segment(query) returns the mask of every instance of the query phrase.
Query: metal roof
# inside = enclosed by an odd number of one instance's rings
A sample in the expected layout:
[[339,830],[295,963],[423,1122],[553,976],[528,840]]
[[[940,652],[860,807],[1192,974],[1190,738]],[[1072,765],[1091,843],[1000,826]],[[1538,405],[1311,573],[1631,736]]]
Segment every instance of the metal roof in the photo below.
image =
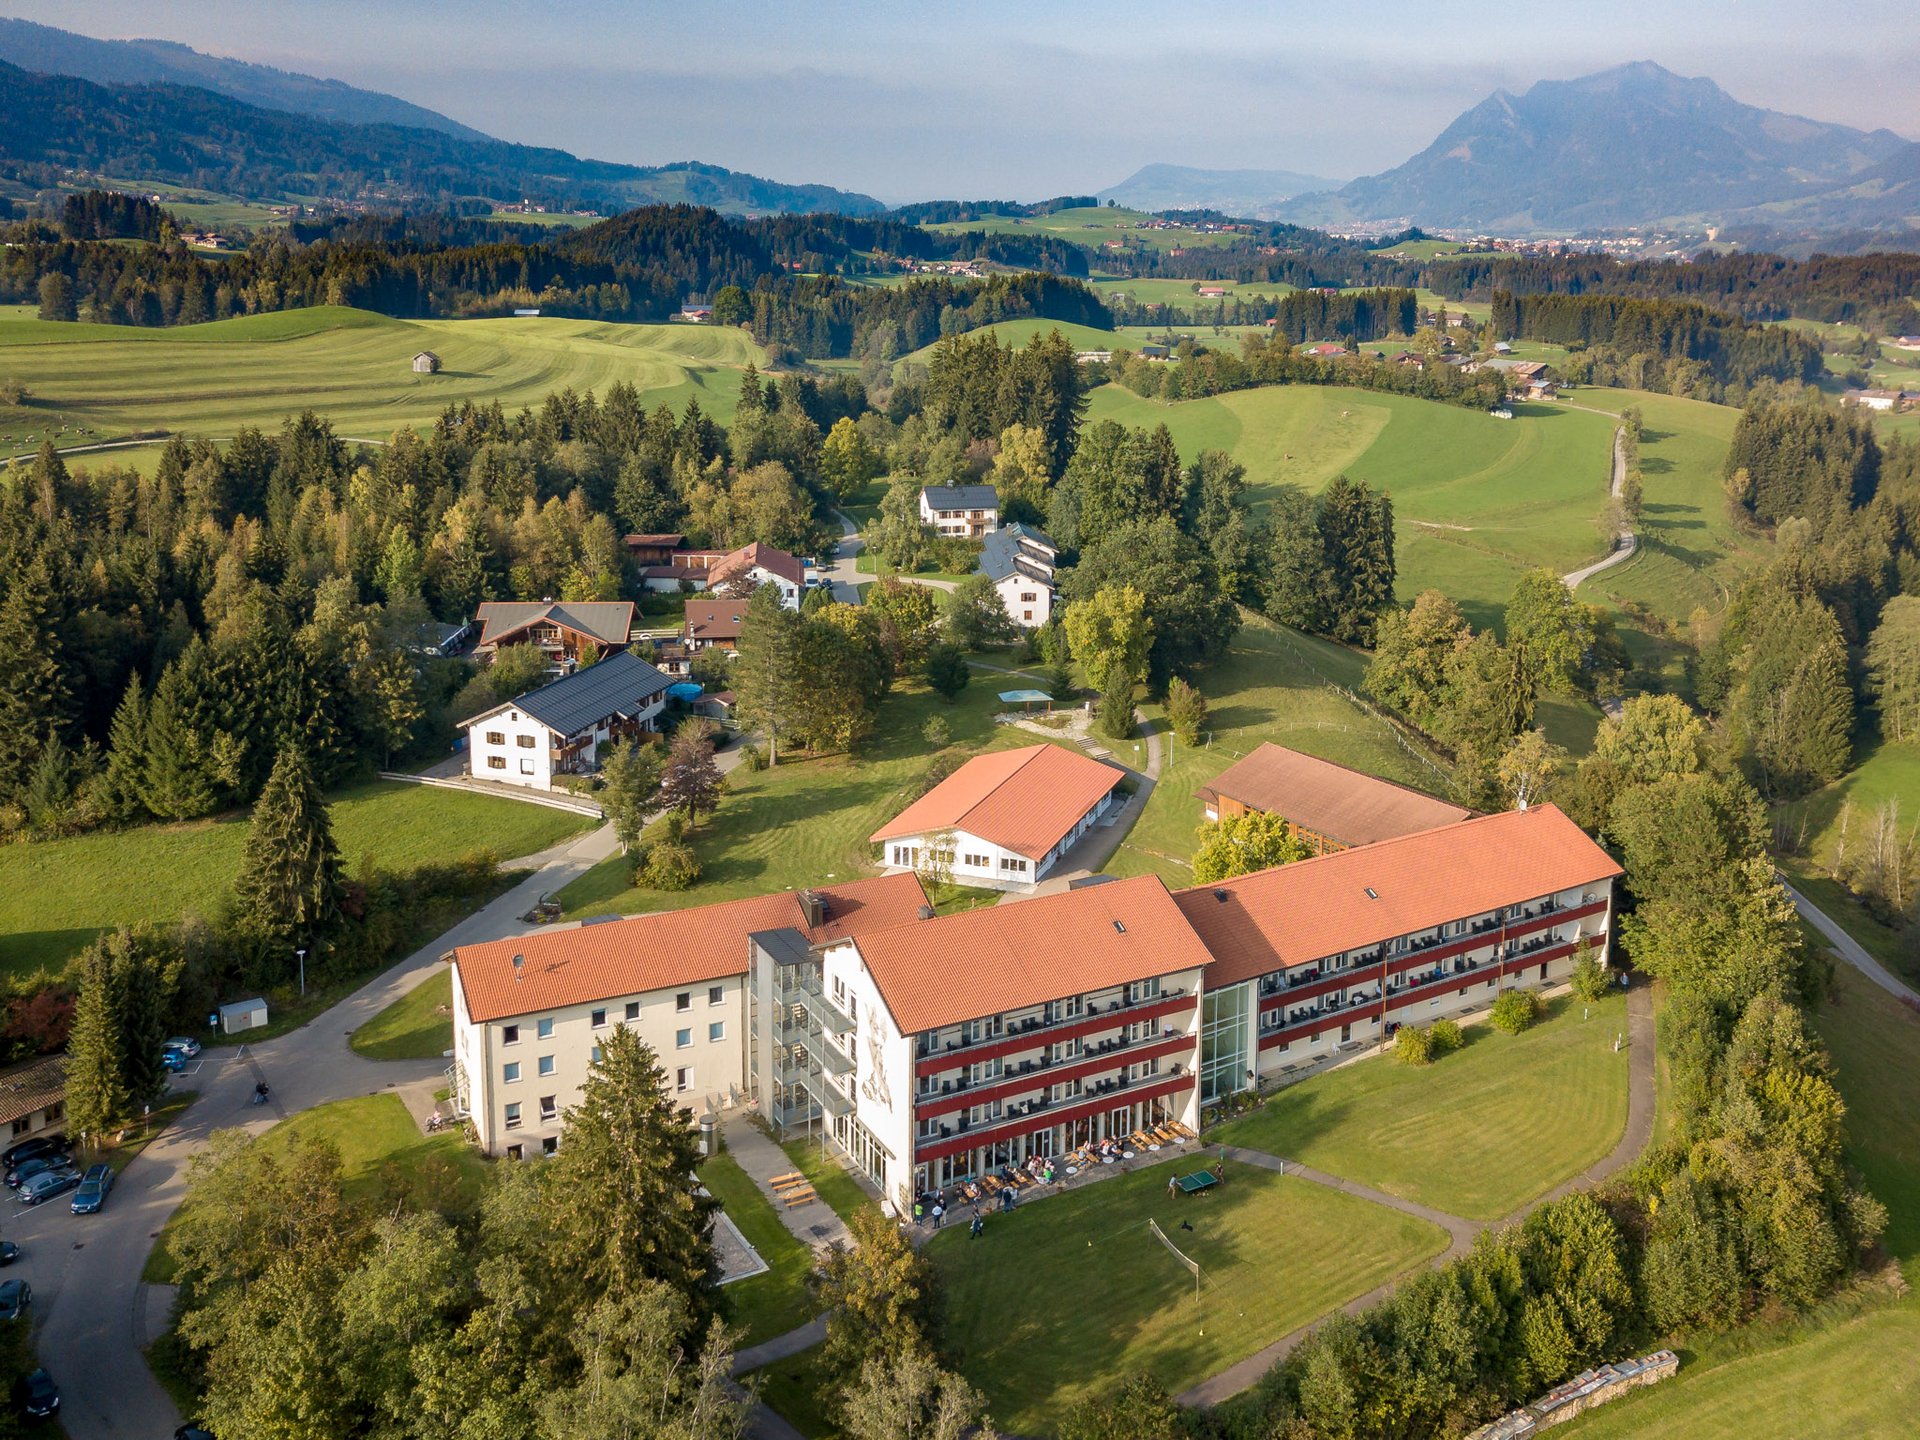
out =
[[922,493],[930,507],[936,509],[997,509],[998,501],[997,492],[992,485],[977,484],[954,486],[924,486]]
[[[1044,533],[1016,522],[984,536],[978,570],[996,582],[1019,572],[1042,583],[1050,583],[1052,558],[1057,554],[1057,547]],[[1043,557],[1030,547],[1036,547],[1047,552]]]
[[604,719],[634,714],[651,698],[664,692],[672,682],[667,676],[629,651],[622,651],[496,708],[515,708],[526,712],[552,730],[566,736],[590,728]]

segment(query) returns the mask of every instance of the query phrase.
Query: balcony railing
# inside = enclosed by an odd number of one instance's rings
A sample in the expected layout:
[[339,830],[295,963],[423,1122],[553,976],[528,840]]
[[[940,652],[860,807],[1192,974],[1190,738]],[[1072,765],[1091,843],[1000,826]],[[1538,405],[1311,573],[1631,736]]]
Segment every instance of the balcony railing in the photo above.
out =
[[1195,1074],[1189,1070],[1178,1075],[1157,1075],[1113,1085],[1110,1089],[1034,1106],[967,1126],[943,1127],[940,1135],[918,1137],[915,1142],[915,1161],[928,1161],[1044,1127],[1052,1127],[1099,1114],[1118,1105],[1148,1101],[1190,1090],[1197,1083]]
[[915,1098],[916,1115],[923,1119],[963,1110],[983,1101],[1039,1086],[1049,1087],[1087,1076],[1118,1065],[1127,1065],[1192,1053],[1195,1041],[1191,1034],[1176,1032],[1131,1040],[1120,1037],[1072,1057],[1056,1061],[1043,1057],[993,1077],[976,1081],[943,1081],[936,1090],[922,1090]]
[[1079,1014],[1050,1021],[1033,1015],[996,1033],[973,1040],[950,1039],[935,1050],[922,1046],[916,1053],[917,1074],[932,1073],[1109,1027],[1155,1019],[1193,1007],[1197,997],[1183,987],[1131,1002],[1119,997],[1104,1004],[1091,1004]]

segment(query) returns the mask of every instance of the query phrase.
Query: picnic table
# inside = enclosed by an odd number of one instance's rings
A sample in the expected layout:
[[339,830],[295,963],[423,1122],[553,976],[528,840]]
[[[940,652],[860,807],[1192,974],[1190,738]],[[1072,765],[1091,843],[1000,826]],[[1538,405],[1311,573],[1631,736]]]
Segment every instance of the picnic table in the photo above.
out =
[[1182,1194],[1191,1195],[1202,1193],[1218,1185],[1219,1177],[1209,1170],[1205,1169],[1176,1178],[1175,1183]]

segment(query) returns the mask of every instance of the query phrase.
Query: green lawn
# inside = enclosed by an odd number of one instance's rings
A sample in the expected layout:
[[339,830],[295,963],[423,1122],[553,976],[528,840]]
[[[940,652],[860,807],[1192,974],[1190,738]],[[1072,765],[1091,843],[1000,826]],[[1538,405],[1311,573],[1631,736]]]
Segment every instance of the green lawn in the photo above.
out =
[[[550,318],[403,321],[339,307],[317,307],[164,330],[0,318],[0,372],[25,382],[34,403],[0,418],[0,456],[31,451],[49,434],[63,445],[164,429],[225,438],[245,424],[275,429],[285,415],[309,407],[332,419],[344,435],[382,440],[402,424],[425,426],[450,403],[498,401],[510,411],[561,389],[603,390],[617,380],[634,384],[649,407],[664,402],[678,409],[697,395],[703,410],[724,422],[733,415],[739,369],[765,358],[742,329],[697,326],[631,325]],[[410,357],[424,348],[439,354],[444,368],[436,375],[414,375]]]
[[452,1047],[451,970],[440,970],[354,1032],[349,1043],[354,1052],[375,1060],[439,1059]]
[[[1162,773],[1142,815],[1106,868],[1117,876],[1156,872],[1171,885],[1192,884],[1189,862],[1203,815],[1195,790],[1266,740],[1429,791],[1444,790],[1445,775],[1420,762],[1399,745],[1391,728],[1330,688],[1328,682],[1357,689],[1366,664],[1366,655],[1249,616],[1224,661],[1197,679],[1211,711],[1206,745],[1187,747],[1162,729]],[[1157,717],[1158,707],[1148,706],[1145,712]]]
[[[478,1204],[486,1177],[486,1163],[457,1130],[426,1136],[395,1094],[383,1093],[331,1102],[300,1113],[268,1130],[259,1140],[269,1154],[283,1155],[296,1137],[327,1141],[340,1151],[345,1187],[349,1195],[374,1200],[409,1198],[459,1214]],[[163,1229],[148,1259],[143,1277],[148,1283],[172,1283],[175,1265]],[[191,1192],[167,1227],[193,1202]]]
[[[222,904],[241,865],[248,815],[237,812],[208,820],[99,832],[67,839],[0,846],[0,973],[20,976],[55,971],[103,929],[145,921],[170,923],[188,913],[213,915]],[[593,826],[587,816],[466,792],[380,780],[339,791],[329,801],[335,835],[349,873],[365,861],[400,871],[430,861],[454,859],[484,846],[509,859],[537,852]]]
[[1136,222],[1152,219],[1148,213],[1124,207],[1097,206],[1068,208],[1038,216],[1010,216],[988,215],[965,221],[928,223],[921,228],[937,233],[1043,234],[1095,249],[1110,240],[1124,240],[1130,248],[1165,250],[1177,247],[1218,247],[1246,240],[1244,234],[1203,232],[1196,227],[1183,225],[1166,228],[1136,228]]
[[833,1156],[830,1150],[825,1152],[817,1141],[799,1139],[782,1142],[782,1148],[797,1169],[806,1176],[818,1195],[844,1222],[857,1210],[873,1203],[872,1198]]
[[700,1165],[699,1178],[770,1268],[764,1273],[724,1286],[721,1292],[729,1309],[729,1323],[742,1331],[735,1348],[746,1348],[790,1331],[812,1319],[813,1307],[806,1283],[813,1263],[811,1250],[790,1233],[761,1191],[731,1157],[720,1153]]
[[[1350,1299],[1443,1251],[1445,1233],[1427,1223],[1305,1181],[1237,1166],[1223,1188],[1201,1199],[1169,1200],[1166,1184],[1177,1168],[1161,1164],[990,1217],[979,1240],[957,1224],[935,1237],[926,1250],[945,1280],[948,1346],[963,1373],[988,1396],[993,1422],[1022,1435],[1046,1435],[1073,1403],[1144,1372],[1177,1393]],[[1203,1268],[1203,1295],[1196,1303],[1192,1276],[1146,1229],[1151,1217]]]
[[1203,298],[1196,293],[1198,286],[1224,285],[1228,293],[1225,299],[1256,300],[1283,297],[1297,288],[1284,282],[1251,282],[1243,284],[1229,280],[1194,280],[1138,278],[1118,276],[1096,278],[1088,283],[1103,300],[1111,301],[1124,297],[1140,304],[1165,304],[1180,309],[1208,313],[1219,301],[1218,297]]
[[826,1417],[817,1386],[820,1349],[816,1347],[754,1373],[750,1380],[758,1386],[761,1401],[788,1421],[808,1440],[840,1440],[840,1430]]
[[1468,1219],[1497,1220],[1607,1155],[1624,1133],[1628,1104],[1627,1051],[1613,1052],[1614,1038],[1625,1030],[1625,1001],[1618,995],[1591,1005],[1566,995],[1553,1001],[1552,1018],[1515,1037],[1482,1024],[1468,1028],[1466,1046],[1423,1069],[1384,1056],[1338,1069],[1281,1090],[1261,1111],[1208,1132],[1207,1140],[1263,1150]]
[[855,566],[857,573],[883,578],[887,576],[910,573],[912,577],[945,581],[957,583],[967,578],[966,574],[959,574],[924,568],[911,572],[901,572],[896,567],[883,563],[872,551],[864,551],[856,557]]

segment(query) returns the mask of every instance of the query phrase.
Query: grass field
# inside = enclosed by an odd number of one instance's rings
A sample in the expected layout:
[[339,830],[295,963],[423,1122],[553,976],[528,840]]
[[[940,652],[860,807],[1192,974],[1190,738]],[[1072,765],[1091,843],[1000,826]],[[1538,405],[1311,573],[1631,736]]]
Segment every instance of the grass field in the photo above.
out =
[[[331,418],[344,435],[382,440],[402,424],[425,425],[449,403],[498,401],[509,409],[538,402],[560,388],[601,390],[621,379],[640,388],[647,403],[680,407],[696,395],[709,415],[730,420],[737,397],[736,371],[765,357],[744,331],[732,328],[611,324],[551,318],[403,321],[339,307],[318,307],[185,327],[157,329],[0,319],[0,372],[25,382],[33,403],[0,428],[0,455],[32,450],[49,433],[63,444],[164,429],[224,438],[245,424],[276,428],[284,416],[308,407]],[[411,356],[431,348],[444,363],[438,375],[414,375]]]
[[1874,812],[1889,801],[1898,801],[1902,830],[1910,830],[1920,818],[1920,746],[1877,741],[1857,752],[1856,767],[1839,780],[1804,799],[1777,806],[1778,817],[1790,828],[1803,852],[1816,864],[1830,870],[1839,864],[1844,847],[1858,852],[1867,836]]
[[1198,684],[1210,707],[1208,744],[1191,748],[1162,731],[1162,774],[1141,816],[1106,868],[1117,875],[1157,873],[1172,886],[1192,884],[1190,861],[1203,811],[1194,791],[1266,740],[1420,788],[1441,789],[1445,778],[1401,749],[1392,729],[1328,687],[1330,682],[1357,689],[1367,660],[1363,654],[1249,616],[1222,662],[1199,677]]
[[1195,292],[1198,286],[1224,286],[1228,293],[1227,299],[1259,299],[1283,297],[1297,287],[1281,282],[1253,282],[1245,284],[1227,280],[1210,281],[1121,277],[1096,277],[1088,284],[1104,301],[1124,297],[1141,304],[1166,304],[1185,310],[1210,311],[1219,297],[1201,297]]
[[[397,1096],[385,1093],[330,1102],[298,1114],[267,1131],[258,1142],[272,1155],[283,1156],[296,1137],[327,1141],[340,1152],[347,1194],[368,1199],[400,1199],[409,1196],[454,1212],[470,1209],[478,1202],[486,1174],[486,1163],[457,1131],[425,1136]],[[150,1255],[142,1278],[149,1283],[170,1283],[175,1268],[163,1230]],[[193,1203],[191,1195],[168,1222],[168,1230]]]
[[351,1048],[357,1053],[375,1060],[438,1059],[453,1047],[451,971],[442,969],[355,1031],[350,1038]]
[[[1169,1200],[1166,1183],[1177,1167],[1161,1164],[991,1217],[977,1241],[959,1224],[937,1235],[926,1251],[946,1280],[949,1347],[965,1376],[985,1393],[995,1425],[1026,1435],[1048,1434],[1072,1404],[1135,1374],[1150,1374],[1175,1394],[1325,1312],[1442,1251],[1445,1233],[1427,1223],[1301,1180],[1235,1166],[1227,1185],[1201,1199]],[[1192,1275],[1147,1232],[1151,1217],[1203,1268],[1202,1298],[1196,1303]]]
[[721,1292],[730,1324],[743,1331],[735,1345],[742,1349],[785,1333],[807,1322],[814,1313],[806,1282],[812,1267],[812,1252],[789,1232],[768,1200],[734,1159],[723,1153],[707,1159],[698,1169],[701,1181],[769,1267],[767,1272],[724,1286]]
[[1536,564],[1567,572],[1606,553],[1601,527],[1610,470],[1611,420],[1605,416],[1545,405],[1518,405],[1514,421],[1499,421],[1475,410],[1342,387],[1276,386],[1175,403],[1144,399],[1110,384],[1092,393],[1088,420],[1112,419],[1133,427],[1167,424],[1185,460],[1206,449],[1227,450],[1246,466],[1255,508],[1280,485],[1297,484],[1311,493],[1342,473],[1391,492],[1395,505],[1399,596],[1405,601],[1429,586],[1452,595],[1478,627],[1493,623],[1522,570]]
[[1174,248],[1217,247],[1245,239],[1233,233],[1206,233],[1193,226],[1138,229],[1136,223],[1153,218],[1148,213],[1124,207],[1073,207],[1038,216],[985,216],[969,221],[931,223],[921,228],[938,233],[1041,234],[1097,249],[1107,241],[1121,240],[1130,248],[1165,250]]
[[[172,825],[153,825],[57,840],[0,846],[0,972],[18,975],[55,970],[102,930],[127,923],[173,921],[188,913],[216,913],[238,872],[247,832],[248,815],[237,812],[217,818]],[[488,847],[505,859],[534,853],[591,826],[586,816],[448,789],[379,781],[337,792],[329,802],[335,835],[349,874],[366,860],[388,869],[402,869]]]
[[1612,1049],[1625,1024],[1625,998],[1614,996],[1590,1006],[1564,995],[1551,1002],[1551,1018],[1515,1037],[1481,1024],[1468,1028],[1466,1046],[1423,1069],[1382,1057],[1332,1071],[1281,1090],[1262,1110],[1208,1132],[1207,1140],[1263,1150],[1468,1219],[1498,1220],[1607,1155],[1624,1132],[1628,1103],[1627,1052]]

